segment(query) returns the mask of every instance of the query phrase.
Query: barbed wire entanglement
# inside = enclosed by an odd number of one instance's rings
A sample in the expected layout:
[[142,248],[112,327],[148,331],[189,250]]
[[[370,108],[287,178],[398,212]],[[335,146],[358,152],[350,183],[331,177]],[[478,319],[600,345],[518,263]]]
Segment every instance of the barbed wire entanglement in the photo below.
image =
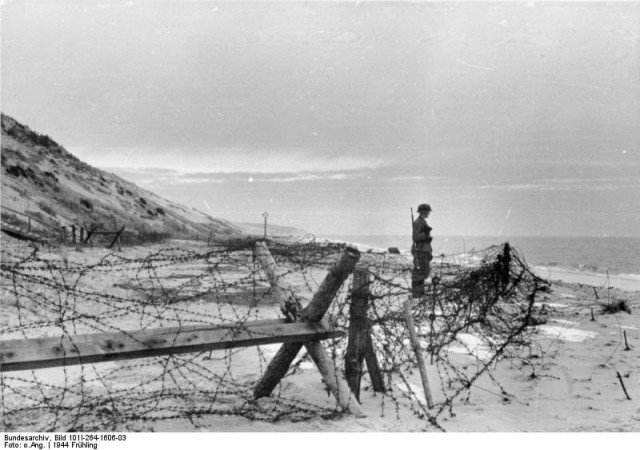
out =
[[[2,246],[0,340],[52,337],[68,338],[89,333],[123,333],[167,327],[229,325],[230,332],[241,330],[248,321],[282,318],[281,308],[252,252],[254,240],[239,240],[211,245],[171,241],[113,252],[103,248],[69,247],[45,247],[6,238]],[[337,418],[343,414],[322,389],[319,375],[303,350],[271,396],[255,400],[252,391],[280,344],[1,373],[1,427],[6,431],[68,431],[151,430],[155,425],[172,421],[203,429],[214,416],[274,422]],[[384,396],[394,414],[405,410],[425,419],[425,426],[440,426],[438,419],[444,414],[452,414],[457,399],[464,399],[481,376],[490,379],[499,395],[505,394],[490,370],[497,360],[522,356],[528,353],[538,310],[534,301],[546,283],[533,275],[519,254],[507,245],[457,257],[441,256],[433,260],[433,279],[426,296],[411,301],[424,355],[437,368],[440,399],[434,408],[428,409],[415,374],[416,362],[404,322],[402,303],[410,297],[411,256],[365,252],[357,265],[372,273],[370,315],[372,338],[387,390]],[[268,247],[293,294],[305,306],[344,249],[345,244],[309,242],[268,242]],[[348,328],[351,277],[340,289],[328,313],[335,324]],[[337,368],[342,369],[347,337],[323,341]],[[362,387],[369,389],[366,375]],[[305,387],[311,379],[314,389]]]

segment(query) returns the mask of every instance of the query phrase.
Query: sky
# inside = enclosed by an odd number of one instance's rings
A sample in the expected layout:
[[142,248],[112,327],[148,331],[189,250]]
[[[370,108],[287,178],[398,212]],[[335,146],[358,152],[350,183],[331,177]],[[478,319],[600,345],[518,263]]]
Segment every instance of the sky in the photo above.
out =
[[1,110],[38,132],[47,134],[85,162],[116,174],[162,196],[234,222],[262,222],[266,210],[270,223],[301,228],[315,234],[363,235],[410,234],[411,211],[424,202],[434,208],[429,221],[435,235],[499,236],[640,236],[640,2],[439,2],[315,2],[107,1],[5,0],[1,12]]

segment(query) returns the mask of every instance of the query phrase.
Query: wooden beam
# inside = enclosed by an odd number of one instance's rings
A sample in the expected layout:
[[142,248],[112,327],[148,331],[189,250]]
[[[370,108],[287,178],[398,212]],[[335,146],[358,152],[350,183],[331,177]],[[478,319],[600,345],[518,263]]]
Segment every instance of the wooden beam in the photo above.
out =
[[429,384],[427,372],[419,341],[412,316],[410,300],[406,300],[404,303],[404,307],[405,319],[409,334],[413,349],[416,355],[417,363],[421,377],[426,401],[428,408],[433,408],[433,400]]
[[319,287],[312,300],[302,312],[301,317],[301,321],[313,322],[321,320],[328,309],[340,288],[353,271],[360,257],[360,253],[356,248],[347,247],[344,251],[341,257],[331,269]]
[[337,372],[332,360],[326,352],[320,342],[315,341],[313,342],[307,342],[304,344],[308,353],[320,371],[323,380],[328,389],[334,394],[340,408],[344,411],[363,416],[365,415],[346,381],[342,378],[342,374]]
[[[347,248],[325,278],[309,304],[301,313],[300,320],[308,322],[317,322],[323,317],[341,286],[351,273],[360,257],[359,250],[352,248]],[[265,373],[254,389],[254,397],[258,398],[270,395],[287,371],[294,358],[302,347],[302,342],[285,343],[279,350],[269,364]]]
[[300,314],[302,307],[299,301],[294,295],[290,288],[282,280],[283,274],[278,271],[277,265],[266,244],[260,241],[255,243],[254,254],[267,278],[270,284],[274,296],[279,299],[281,311],[289,321],[296,321]]
[[139,358],[261,345],[283,342],[294,342],[334,338],[345,335],[343,331],[333,329],[327,322],[307,323],[300,322],[288,323],[284,320],[268,320],[226,325],[212,326],[175,327],[127,332],[88,334],[81,335],[0,341],[0,372],[23,370]]

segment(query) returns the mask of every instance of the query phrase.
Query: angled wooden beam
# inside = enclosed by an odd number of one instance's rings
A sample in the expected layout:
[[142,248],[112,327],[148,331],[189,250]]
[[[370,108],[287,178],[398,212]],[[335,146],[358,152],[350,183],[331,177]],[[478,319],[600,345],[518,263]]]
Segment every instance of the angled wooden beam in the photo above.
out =
[[434,404],[428,379],[427,372],[419,341],[416,331],[412,315],[410,298],[403,303],[405,318],[405,320],[409,334],[413,349],[415,353],[419,370],[421,377],[425,398],[428,408],[433,408]]
[[292,342],[327,339],[343,336],[344,332],[334,329],[326,322],[306,323],[302,322],[288,323],[284,320],[265,320],[226,325],[175,327],[126,332],[89,334],[31,339],[0,341],[0,372],[4,372],[139,358],[261,345],[282,342]]
[[383,376],[380,367],[379,363],[373,344],[371,336],[371,332],[369,329],[366,339],[364,350],[364,355],[367,368],[374,392],[378,392],[382,393],[386,392],[386,389]]
[[283,275],[278,269],[277,265],[268,248],[265,242],[261,241],[255,243],[254,254],[267,278],[271,286],[273,294],[279,301],[281,310],[287,319],[291,321],[296,321],[299,317],[302,310],[302,307],[299,301],[294,295],[291,288],[286,285],[283,280]]
[[[351,273],[360,257],[360,252],[354,248],[347,248],[336,263],[329,271],[310,303],[302,312],[300,316],[300,321],[313,322],[321,320],[341,286]],[[292,362],[302,347],[303,343],[297,342],[295,343],[287,343],[282,346],[270,362],[263,376],[259,381],[254,389],[254,399],[270,395],[280,381],[286,374]]]
[[337,372],[335,365],[319,341],[312,341],[304,344],[307,351],[316,365],[322,376],[323,381],[327,387],[334,395],[340,408],[344,411],[359,415],[364,415],[360,405],[355,397],[346,381],[343,378],[341,373]]

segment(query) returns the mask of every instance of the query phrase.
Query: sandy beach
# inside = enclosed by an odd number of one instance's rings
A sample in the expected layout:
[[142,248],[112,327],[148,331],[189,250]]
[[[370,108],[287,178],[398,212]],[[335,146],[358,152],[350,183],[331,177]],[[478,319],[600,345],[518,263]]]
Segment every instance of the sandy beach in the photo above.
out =
[[636,276],[626,275],[608,275],[567,270],[563,269],[540,266],[533,267],[536,274],[544,279],[559,281],[564,281],[569,283],[589,285],[598,288],[614,288],[627,291],[640,291],[640,279]]
[[[197,355],[195,359],[178,358],[177,365],[196,364],[184,373],[170,371],[181,375],[178,394],[154,402],[158,412],[143,413],[139,405],[127,406],[137,413],[110,416],[129,402],[117,394],[113,408],[92,407],[79,419],[79,425],[125,431],[340,432],[406,432],[429,431],[466,432],[536,432],[639,431],[640,359],[636,356],[640,348],[640,293],[634,284],[618,284],[617,278],[609,279],[613,286],[604,285],[600,279],[579,274],[555,273],[549,289],[536,300],[537,322],[530,329],[531,344],[518,350],[519,354],[493,361],[490,369],[473,382],[468,391],[437,416],[438,428],[429,423],[419,411],[425,407],[421,380],[417,369],[405,373],[402,383],[397,379],[386,394],[372,392],[368,375],[364,374],[360,401],[365,416],[326,412],[336,410],[335,398],[326,392],[320,374],[303,350],[294,361],[297,370],[280,383],[275,399],[262,399],[245,411],[252,387],[281,345],[277,344]],[[256,308],[231,302],[225,297],[210,297],[221,281],[238,293],[252,274],[218,264],[219,278],[201,277],[207,247],[203,244],[173,244],[169,254],[162,246],[125,248],[116,254],[101,248],[50,250],[41,254],[42,261],[65,263],[67,268],[89,267],[97,261],[111,264],[125,257],[127,270],[96,271],[97,278],[76,278],[79,291],[101,291],[137,302],[147,289],[157,294],[160,290],[189,299],[198,291],[206,296],[169,305],[129,303],[119,300],[82,302],[80,298],[74,298],[75,313],[82,317],[95,316],[94,323],[107,328],[128,329],[200,323],[209,316],[227,321],[280,317],[277,303],[266,303]],[[37,406],[44,391],[54,396],[58,386],[70,386],[66,407],[73,411],[74,397],[82,411],[101,397],[105,386],[110,393],[138,391],[143,405],[160,394],[167,395],[167,360],[158,358],[6,373],[3,384],[5,410],[20,411],[22,395],[27,395]],[[44,318],[37,308],[30,308],[25,302],[20,310],[5,307],[2,316],[2,339],[57,334],[56,325],[39,325]],[[483,369],[483,360],[492,356],[490,346],[472,332],[461,332],[447,351],[447,361],[466,372]],[[38,409],[2,416],[6,431],[44,430],[51,426],[51,412]],[[451,394],[440,367],[426,364],[436,406]],[[327,273],[322,271],[301,277],[293,272],[286,274],[287,282],[298,286],[305,299]],[[227,414],[211,408],[207,393],[213,380],[221,376],[234,388],[216,401],[223,411],[231,405]],[[269,414],[283,400],[306,404],[318,413],[297,412],[274,421]],[[148,269],[131,271],[136,261],[153,261],[159,266],[147,282]],[[92,332],[91,322],[76,319],[73,333]],[[10,306],[12,288],[4,279],[3,305]],[[250,253],[240,253],[241,267],[252,268]],[[268,295],[269,288],[261,276],[254,288]],[[373,261],[382,257],[386,268],[392,260],[385,255],[363,255]],[[180,261],[177,267],[158,259],[167,253],[172,257],[166,261]],[[76,276],[73,271],[63,275],[68,285]],[[68,419],[58,416],[62,432]],[[187,411],[173,417],[169,411]],[[622,304],[624,309],[610,307]]]

